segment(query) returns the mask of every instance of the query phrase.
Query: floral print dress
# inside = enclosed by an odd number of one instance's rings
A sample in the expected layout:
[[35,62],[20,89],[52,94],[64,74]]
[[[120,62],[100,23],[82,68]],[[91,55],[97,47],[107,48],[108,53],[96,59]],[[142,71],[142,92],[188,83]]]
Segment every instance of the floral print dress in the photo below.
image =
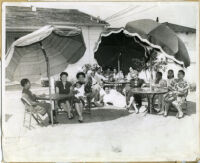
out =
[[186,97],[188,93],[189,86],[188,82],[183,79],[184,80],[175,79],[173,80],[172,80],[169,87],[169,91],[165,97],[165,101],[170,102],[175,105],[178,106],[179,106],[184,102]]

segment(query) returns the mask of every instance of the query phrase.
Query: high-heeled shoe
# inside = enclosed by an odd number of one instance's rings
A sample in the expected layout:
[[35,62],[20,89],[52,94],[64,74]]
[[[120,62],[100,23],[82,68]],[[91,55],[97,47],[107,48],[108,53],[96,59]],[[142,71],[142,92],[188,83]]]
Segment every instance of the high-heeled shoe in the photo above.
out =
[[166,117],[168,116],[168,112],[164,112],[163,116]]
[[79,123],[83,123],[83,120],[79,120],[78,119]]
[[78,123],[83,123],[83,117],[80,118],[80,116],[78,120],[80,122]]
[[133,106],[135,110],[135,113],[138,114],[139,112],[139,110],[135,104]]
[[73,114],[71,112],[70,115],[68,113],[68,119],[70,120],[74,118]]
[[182,114],[178,113],[178,119],[180,119],[184,117],[184,113],[182,111]]

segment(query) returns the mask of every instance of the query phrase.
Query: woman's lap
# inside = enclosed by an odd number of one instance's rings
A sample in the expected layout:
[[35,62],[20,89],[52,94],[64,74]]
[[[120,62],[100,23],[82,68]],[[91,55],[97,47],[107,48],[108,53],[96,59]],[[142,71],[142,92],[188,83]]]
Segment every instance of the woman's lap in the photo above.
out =
[[42,114],[40,115],[44,115],[47,111],[47,110],[51,109],[51,105],[48,103],[40,103],[42,102],[38,103],[36,107],[34,107],[34,108],[36,112]]

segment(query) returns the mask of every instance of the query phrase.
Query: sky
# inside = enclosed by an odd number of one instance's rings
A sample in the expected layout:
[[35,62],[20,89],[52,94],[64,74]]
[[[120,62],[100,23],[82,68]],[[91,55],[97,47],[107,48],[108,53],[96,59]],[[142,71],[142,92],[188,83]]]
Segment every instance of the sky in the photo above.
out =
[[157,17],[159,17],[159,22],[168,22],[181,25],[195,28],[197,27],[198,13],[198,3],[196,2],[139,2],[50,2],[37,2],[25,3],[19,2],[21,3],[6,3],[10,5],[30,6],[50,8],[67,9],[77,9],[83,12],[87,13],[96,17],[100,17],[102,20],[106,20],[112,27],[121,27],[125,26],[127,22],[139,19],[151,19],[156,20]]

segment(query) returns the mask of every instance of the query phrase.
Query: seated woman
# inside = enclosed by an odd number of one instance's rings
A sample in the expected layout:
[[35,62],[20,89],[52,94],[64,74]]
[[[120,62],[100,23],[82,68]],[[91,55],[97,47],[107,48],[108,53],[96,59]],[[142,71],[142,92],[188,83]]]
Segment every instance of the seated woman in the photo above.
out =
[[60,94],[64,94],[69,95],[69,97],[65,99],[61,100],[58,101],[58,105],[68,113],[68,119],[72,119],[73,118],[73,114],[71,112],[71,107],[70,103],[72,99],[72,84],[67,80],[68,74],[67,72],[62,72],[60,75],[60,81],[57,82],[55,86],[56,88],[56,92],[58,92]]
[[133,68],[131,67],[130,66],[129,71],[126,77],[127,80],[131,80],[132,79],[132,75],[134,72]]
[[103,76],[101,68],[102,67],[98,67],[96,73],[95,74],[95,78],[98,83],[99,83],[103,80],[105,80],[107,79]]
[[79,116],[78,122],[79,121],[81,124],[83,121],[83,114],[82,116],[84,106],[85,104],[85,91],[84,84],[79,81],[77,82],[76,83],[74,89],[75,97],[73,101],[75,104],[75,108]]
[[86,76],[84,72],[78,72],[76,75],[77,81],[81,83],[84,87],[85,95],[87,100],[88,108],[88,112],[90,112],[91,104],[91,102],[94,98],[96,102],[99,96],[98,91],[94,91],[92,88],[92,83],[91,78],[87,77],[86,79]]
[[115,67],[113,70],[113,77],[115,81],[119,81],[124,79],[124,76],[122,71],[120,69],[119,73]]
[[139,109],[142,105],[142,96],[139,94],[134,94],[132,91],[133,88],[140,88],[144,86],[145,84],[144,80],[139,78],[139,72],[135,70],[130,74],[131,79],[130,81],[130,85],[129,90],[126,90],[127,94],[126,93],[126,98],[127,108],[128,110],[132,108],[132,106],[135,110],[136,114],[140,113],[139,112]]
[[[31,85],[30,81],[28,80],[30,79],[22,79],[21,81],[21,85],[23,88],[22,93],[22,97],[26,99],[30,104],[34,106],[35,111],[39,113],[43,116],[46,114],[47,114],[49,119],[49,123],[53,123],[51,121],[51,106],[50,104],[45,102],[41,102],[37,101],[37,96],[30,91]],[[55,119],[54,120],[54,124],[57,123]],[[54,116],[53,118],[55,118]]]
[[100,87],[99,83],[100,81],[96,79],[96,72],[93,68],[93,70],[88,71],[87,81],[91,83],[91,87],[93,91],[98,91],[99,93]]
[[169,71],[168,69],[167,78],[167,86],[168,88],[171,84],[171,83],[174,79],[174,72],[171,68]]
[[104,91],[102,89],[100,95],[101,95],[101,99],[100,101],[105,105],[103,106],[112,105],[118,107],[124,108],[126,104],[126,101],[125,96],[124,96],[115,90],[110,88],[108,85],[106,85],[103,87]]
[[[162,78],[162,73],[161,72],[157,72],[156,74],[156,78],[153,84],[153,87],[162,88],[167,88],[167,81],[163,79]],[[157,108],[153,108],[158,112],[164,111],[163,110],[163,105],[162,107],[163,103],[163,95],[156,95],[155,100],[157,97],[158,101],[158,108],[156,109]]]
[[166,117],[168,113],[169,108],[172,106],[176,109],[177,109],[178,113],[177,116],[178,118],[182,118],[184,115],[182,111],[182,107],[181,106],[183,102],[184,102],[186,97],[188,93],[189,85],[184,79],[185,73],[183,70],[179,70],[178,73],[178,79],[173,79],[175,80],[171,81],[169,88],[169,92],[166,95],[164,101],[165,102],[164,115]]
[[[174,72],[171,68],[169,71],[168,69],[167,76],[167,82],[166,80],[167,84],[167,88],[170,92],[170,86],[172,81],[173,83],[174,77]],[[165,103],[164,100],[167,95],[168,94],[164,94],[163,96],[162,94],[162,100],[161,98],[162,102],[161,101],[162,105],[161,103],[161,109],[159,113],[157,114],[163,115],[164,113],[164,107]]]
[[114,68],[113,71],[113,77],[116,82],[118,79],[117,75],[118,73],[116,68]]
[[104,76],[106,79],[107,80],[108,80],[113,76],[110,68],[107,68],[104,72]]
[[120,80],[124,80],[124,76],[122,70],[120,70],[117,74],[117,79]]

